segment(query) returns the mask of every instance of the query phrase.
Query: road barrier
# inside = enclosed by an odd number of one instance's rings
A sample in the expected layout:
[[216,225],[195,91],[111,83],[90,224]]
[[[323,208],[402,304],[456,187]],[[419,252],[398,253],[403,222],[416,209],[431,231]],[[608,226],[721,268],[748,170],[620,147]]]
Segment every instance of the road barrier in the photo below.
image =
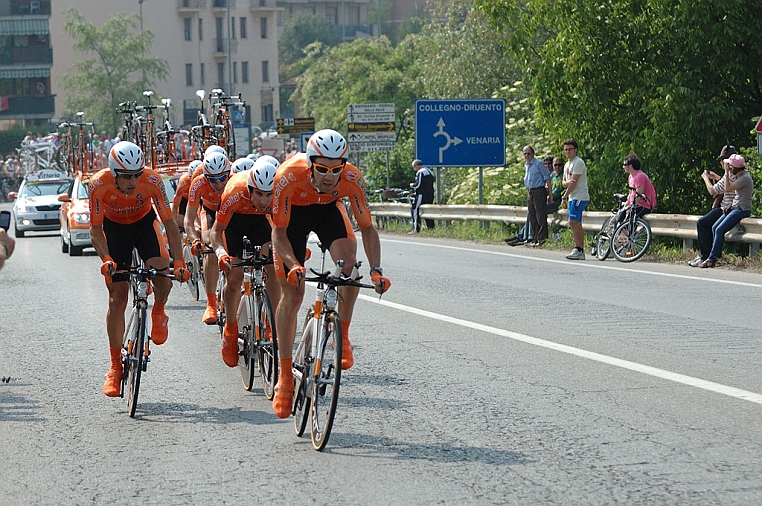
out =
[[[437,205],[431,204],[421,206],[421,218],[447,221],[458,220],[497,221],[519,225],[526,222],[527,208],[518,206],[478,205]],[[645,217],[655,236],[682,238],[684,249],[693,249],[693,241],[697,240],[696,222],[702,216],[674,214],[661,214],[651,213]],[[762,220],[755,218],[746,218],[726,234],[726,241],[749,243],[751,256],[757,256],[762,238]],[[378,218],[398,218],[407,219],[411,217],[409,204],[395,203],[370,203],[372,214]],[[597,232],[611,212],[583,212],[583,229],[588,232]],[[548,225],[555,226],[568,227],[567,210],[563,209],[548,216]]]

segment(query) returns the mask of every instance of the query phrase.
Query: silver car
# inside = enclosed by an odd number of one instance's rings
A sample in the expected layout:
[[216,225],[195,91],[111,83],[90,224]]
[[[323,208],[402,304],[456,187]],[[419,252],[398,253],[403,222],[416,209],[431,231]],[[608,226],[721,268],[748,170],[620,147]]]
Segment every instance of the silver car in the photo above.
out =
[[18,192],[12,192],[8,195],[15,199],[13,210],[16,237],[23,237],[27,231],[41,231],[60,230],[59,218],[61,203],[58,199],[58,194],[68,191],[73,179],[61,173],[60,175],[48,174],[42,177],[31,174],[26,177],[22,183]]

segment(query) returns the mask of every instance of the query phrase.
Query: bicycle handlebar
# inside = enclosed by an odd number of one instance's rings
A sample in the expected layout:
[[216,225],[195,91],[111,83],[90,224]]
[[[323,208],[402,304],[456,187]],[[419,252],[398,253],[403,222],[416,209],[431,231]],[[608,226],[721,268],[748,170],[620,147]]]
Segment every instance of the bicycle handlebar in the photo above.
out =
[[361,277],[356,280],[342,274],[337,276],[328,271],[321,273],[311,268],[310,271],[316,276],[310,277],[305,277],[304,280],[314,282],[322,282],[329,286],[337,287],[342,286],[351,286],[363,288],[374,288],[376,286],[358,282]]
[[154,268],[147,269],[142,267],[131,267],[124,270],[118,270],[114,271],[114,274],[126,274],[130,276],[135,276],[140,278],[141,280],[146,279],[152,279],[158,277],[164,277],[173,280],[177,278],[172,274],[166,274]]

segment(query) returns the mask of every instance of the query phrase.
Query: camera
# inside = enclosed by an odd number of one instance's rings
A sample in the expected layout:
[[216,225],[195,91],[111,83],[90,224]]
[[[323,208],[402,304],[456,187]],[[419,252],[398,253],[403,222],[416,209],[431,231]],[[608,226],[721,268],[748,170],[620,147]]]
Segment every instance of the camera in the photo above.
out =
[[0,211],[0,228],[1,228],[7,231],[9,229],[11,221],[11,213],[12,212],[3,210],[4,211]]

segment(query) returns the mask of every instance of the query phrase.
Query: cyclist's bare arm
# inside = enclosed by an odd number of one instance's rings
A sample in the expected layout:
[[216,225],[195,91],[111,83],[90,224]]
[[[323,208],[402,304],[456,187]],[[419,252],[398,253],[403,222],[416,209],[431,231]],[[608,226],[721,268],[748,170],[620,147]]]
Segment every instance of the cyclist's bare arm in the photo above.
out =
[[373,225],[359,228],[362,234],[362,239],[363,245],[369,264],[369,268],[380,267],[381,257],[381,249],[379,236],[377,231]]
[[199,235],[197,232],[195,225],[198,213],[198,206],[192,206],[189,204],[186,208],[186,212],[184,221],[184,225],[185,231],[189,241],[192,242],[200,239]]
[[283,263],[284,268],[286,272],[296,265],[301,265],[295,255],[291,244],[287,235],[287,228],[274,226],[272,230],[272,238],[273,248],[277,253]]
[[177,224],[174,218],[170,218],[164,221],[163,221],[169,245],[171,258],[175,261],[183,262],[182,243],[182,237]]
[[94,248],[101,259],[104,258],[110,254],[108,247],[107,241],[104,233],[102,225],[91,225],[90,230],[91,241]]
[[226,227],[219,222],[216,219],[210,233],[210,238],[211,248],[217,252],[219,247],[224,249],[223,233]]

